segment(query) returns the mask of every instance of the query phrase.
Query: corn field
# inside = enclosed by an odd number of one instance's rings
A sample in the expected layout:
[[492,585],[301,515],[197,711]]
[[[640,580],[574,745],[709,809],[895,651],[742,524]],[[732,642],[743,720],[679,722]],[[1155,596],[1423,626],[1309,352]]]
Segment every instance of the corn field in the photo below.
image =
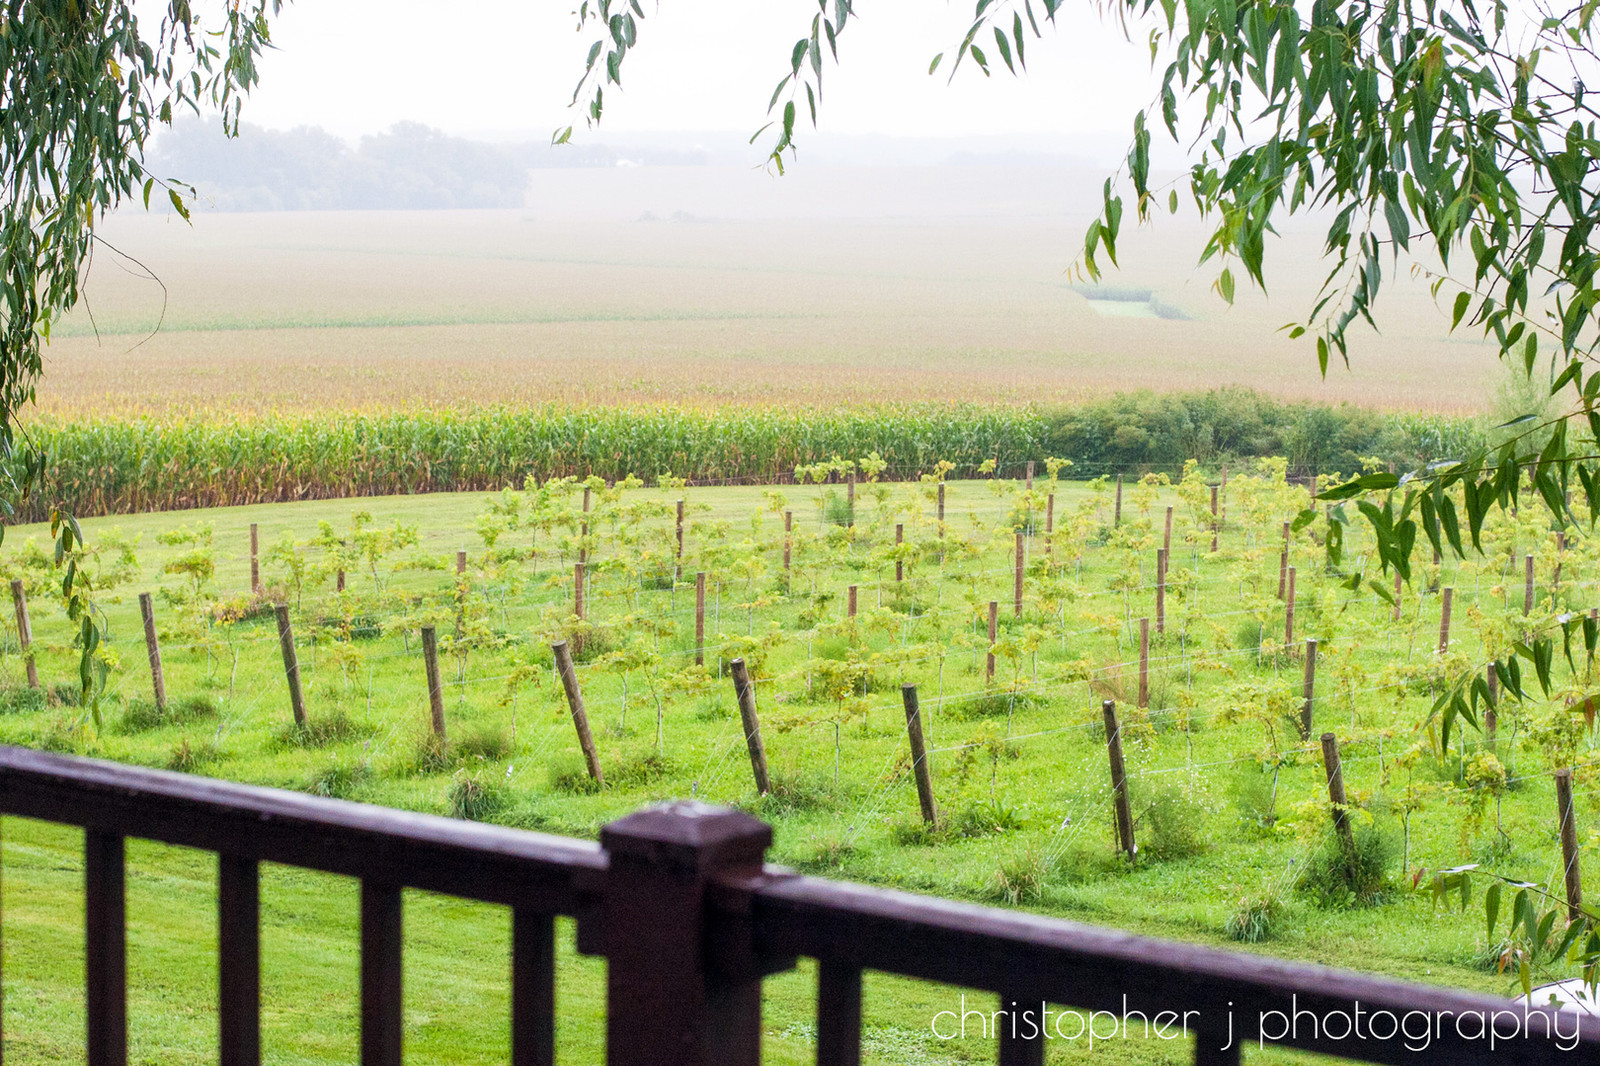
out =
[[974,405],[878,405],[820,411],[794,408],[694,410],[665,407],[577,408],[554,407],[255,417],[234,422],[205,419],[37,420],[27,435],[49,455],[47,489],[21,507],[15,521],[41,520],[58,501],[82,516],[305,500],[491,489],[519,485],[528,477],[679,477],[695,484],[784,483],[793,480],[795,468],[841,456],[879,455],[890,478],[913,478],[947,461],[952,476],[1020,474],[1024,462],[1067,459],[1075,476],[1179,472],[1189,458],[1210,464],[1265,454],[1288,454],[1295,472],[1358,468],[1368,456],[1407,464],[1431,459],[1481,434],[1472,420],[1427,416],[1399,421],[1357,408],[1285,403],[1237,389],[1205,393],[1119,396],[1074,407],[991,408]]

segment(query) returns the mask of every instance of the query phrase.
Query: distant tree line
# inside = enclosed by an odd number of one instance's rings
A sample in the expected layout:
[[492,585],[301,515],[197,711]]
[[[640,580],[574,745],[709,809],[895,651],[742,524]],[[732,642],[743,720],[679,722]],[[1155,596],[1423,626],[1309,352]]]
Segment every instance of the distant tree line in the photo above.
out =
[[496,208],[522,206],[528,181],[524,164],[497,146],[451,137],[417,123],[400,123],[381,134],[364,137],[354,146],[316,126],[277,131],[245,125],[237,139],[224,136],[219,120],[180,122],[159,137],[145,166],[153,174],[178,177],[195,186],[200,202],[221,211]]

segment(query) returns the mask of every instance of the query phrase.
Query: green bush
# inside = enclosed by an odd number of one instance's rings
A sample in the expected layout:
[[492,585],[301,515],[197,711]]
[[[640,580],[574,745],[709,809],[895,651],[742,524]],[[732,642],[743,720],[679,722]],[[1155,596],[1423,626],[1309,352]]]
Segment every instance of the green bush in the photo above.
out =
[[1307,861],[1298,882],[1298,889],[1322,907],[1369,906],[1384,902],[1393,888],[1391,877],[1401,848],[1395,834],[1372,825],[1358,827],[1353,835],[1354,849],[1348,848],[1338,833],[1330,832],[1328,839]]
[[1185,858],[1201,853],[1210,846],[1205,829],[1205,808],[1179,785],[1161,784],[1143,790],[1142,807],[1136,819],[1137,827],[1143,830],[1144,843],[1140,850],[1141,855],[1156,860],[1167,860]]

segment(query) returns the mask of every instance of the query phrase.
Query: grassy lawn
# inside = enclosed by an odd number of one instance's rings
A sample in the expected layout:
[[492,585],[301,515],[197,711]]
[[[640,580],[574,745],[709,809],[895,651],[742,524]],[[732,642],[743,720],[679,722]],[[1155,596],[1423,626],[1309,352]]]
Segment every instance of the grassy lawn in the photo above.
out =
[[[822,519],[840,515],[842,487],[788,488],[776,511],[762,488],[633,490],[593,511],[588,627],[570,620],[577,493],[522,501],[516,528],[481,493],[290,504],[86,521],[91,545],[116,530],[134,557],[90,563],[120,583],[103,595],[116,659],[97,730],[71,702],[30,698],[12,631],[0,657],[0,740],[448,814],[474,795],[489,820],[580,836],[651,800],[690,795],[751,810],[776,826],[773,859],[817,873],[987,902],[1183,940],[1235,945],[1226,930],[1246,897],[1272,901],[1270,936],[1243,949],[1461,987],[1499,992],[1476,905],[1465,916],[1402,889],[1408,870],[1472,861],[1547,885],[1560,870],[1550,766],[1593,762],[1594,735],[1562,699],[1588,682],[1586,663],[1559,664],[1555,697],[1501,712],[1496,785],[1473,732],[1464,764],[1421,724],[1444,677],[1483,661],[1525,624],[1512,550],[1537,556],[1539,619],[1593,602],[1600,557],[1591,541],[1572,541],[1553,589],[1554,538],[1529,515],[1488,529],[1490,557],[1416,574],[1398,621],[1372,591],[1346,591],[1308,530],[1295,534],[1296,640],[1284,649],[1277,589],[1281,524],[1305,504],[1303,491],[1236,473],[1224,498],[1227,522],[1215,555],[1196,488],[1129,489],[1116,527],[1108,488],[1061,483],[1051,544],[1017,484],[952,483],[942,539],[921,486],[861,487],[853,534]],[[76,831],[10,818],[4,824],[6,1054],[19,1063],[78,1061],[82,1030],[81,837]],[[136,1062],[201,1062],[215,1056],[215,857],[139,842],[129,849],[131,1027]],[[357,891],[353,881],[267,867],[263,884],[265,1048],[271,1062],[339,1062],[356,1057]],[[415,892],[406,898],[406,1035],[411,1061],[498,1062],[507,1059],[507,912]],[[1348,787],[1388,851],[1392,884],[1365,902],[1318,897],[1294,887],[1327,841],[1321,754],[1293,729],[1304,637],[1320,639],[1316,730],[1339,733]],[[868,980],[865,1037],[869,1062],[992,1061],[993,1041],[934,1039],[931,1016],[958,1007],[961,991],[875,976]],[[248,601],[248,525],[259,522],[263,553],[287,534],[308,570],[297,591],[286,567],[266,559],[264,581],[293,606],[313,738],[294,734],[271,613],[218,623],[218,606]],[[10,529],[0,566],[29,583],[39,672],[48,688],[77,675],[70,631],[26,542],[49,547],[45,530]],[[559,1011],[563,1062],[600,1059],[602,963],[574,957],[564,928]],[[814,1056],[813,971],[805,965],[767,983],[768,1061],[800,1063]],[[313,539],[321,521],[344,533],[358,507],[380,528],[415,527],[417,541],[347,570],[347,592],[336,595]],[[589,643],[580,674],[609,785],[589,789],[547,642],[576,633]],[[1100,701],[1111,696],[1121,707],[1142,858],[1132,865],[1115,854]],[[902,679],[919,685],[944,829],[931,835],[919,826],[898,692]],[[755,796],[724,656],[752,660],[776,791]],[[1149,709],[1135,708],[1138,618],[1153,617],[1154,565],[1166,504],[1176,506],[1166,635],[1152,642]],[[416,625],[437,620],[452,746],[442,759],[427,754],[428,703]],[[136,599],[156,590],[170,711],[154,715]],[[1185,1055],[1171,1044],[1131,1040],[1102,1048],[1051,1046],[1052,1061],[1166,1062]],[[1032,512],[1023,615],[1012,618],[1012,517]],[[706,671],[693,671],[694,571],[709,571]],[[690,501],[683,579],[673,588],[671,500]],[[1438,656],[1438,585],[1456,589],[1451,649]],[[1000,602],[996,680],[985,681],[987,602]],[[1577,773],[1582,840],[1596,810],[1589,772]],[[783,508],[794,511],[793,573],[781,570]],[[214,538],[163,544],[162,534],[205,524]],[[895,525],[905,527],[906,580],[895,581]],[[1352,525],[1344,568],[1361,565],[1364,540]],[[456,551],[469,553],[464,593],[453,574]],[[859,617],[844,618],[847,586],[858,586]]]

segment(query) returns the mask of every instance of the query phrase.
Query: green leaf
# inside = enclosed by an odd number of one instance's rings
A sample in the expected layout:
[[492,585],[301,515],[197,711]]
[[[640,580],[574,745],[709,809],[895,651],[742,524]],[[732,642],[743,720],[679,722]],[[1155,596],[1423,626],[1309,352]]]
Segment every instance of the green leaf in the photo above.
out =
[[1498,917],[1500,907],[1502,888],[1501,882],[1493,881],[1485,893],[1486,935],[1492,940]]
[[1400,479],[1395,475],[1387,472],[1375,472],[1361,476],[1317,494],[1316,499],[1326,501],[1347,500],[1363,494],[1397,488]]

